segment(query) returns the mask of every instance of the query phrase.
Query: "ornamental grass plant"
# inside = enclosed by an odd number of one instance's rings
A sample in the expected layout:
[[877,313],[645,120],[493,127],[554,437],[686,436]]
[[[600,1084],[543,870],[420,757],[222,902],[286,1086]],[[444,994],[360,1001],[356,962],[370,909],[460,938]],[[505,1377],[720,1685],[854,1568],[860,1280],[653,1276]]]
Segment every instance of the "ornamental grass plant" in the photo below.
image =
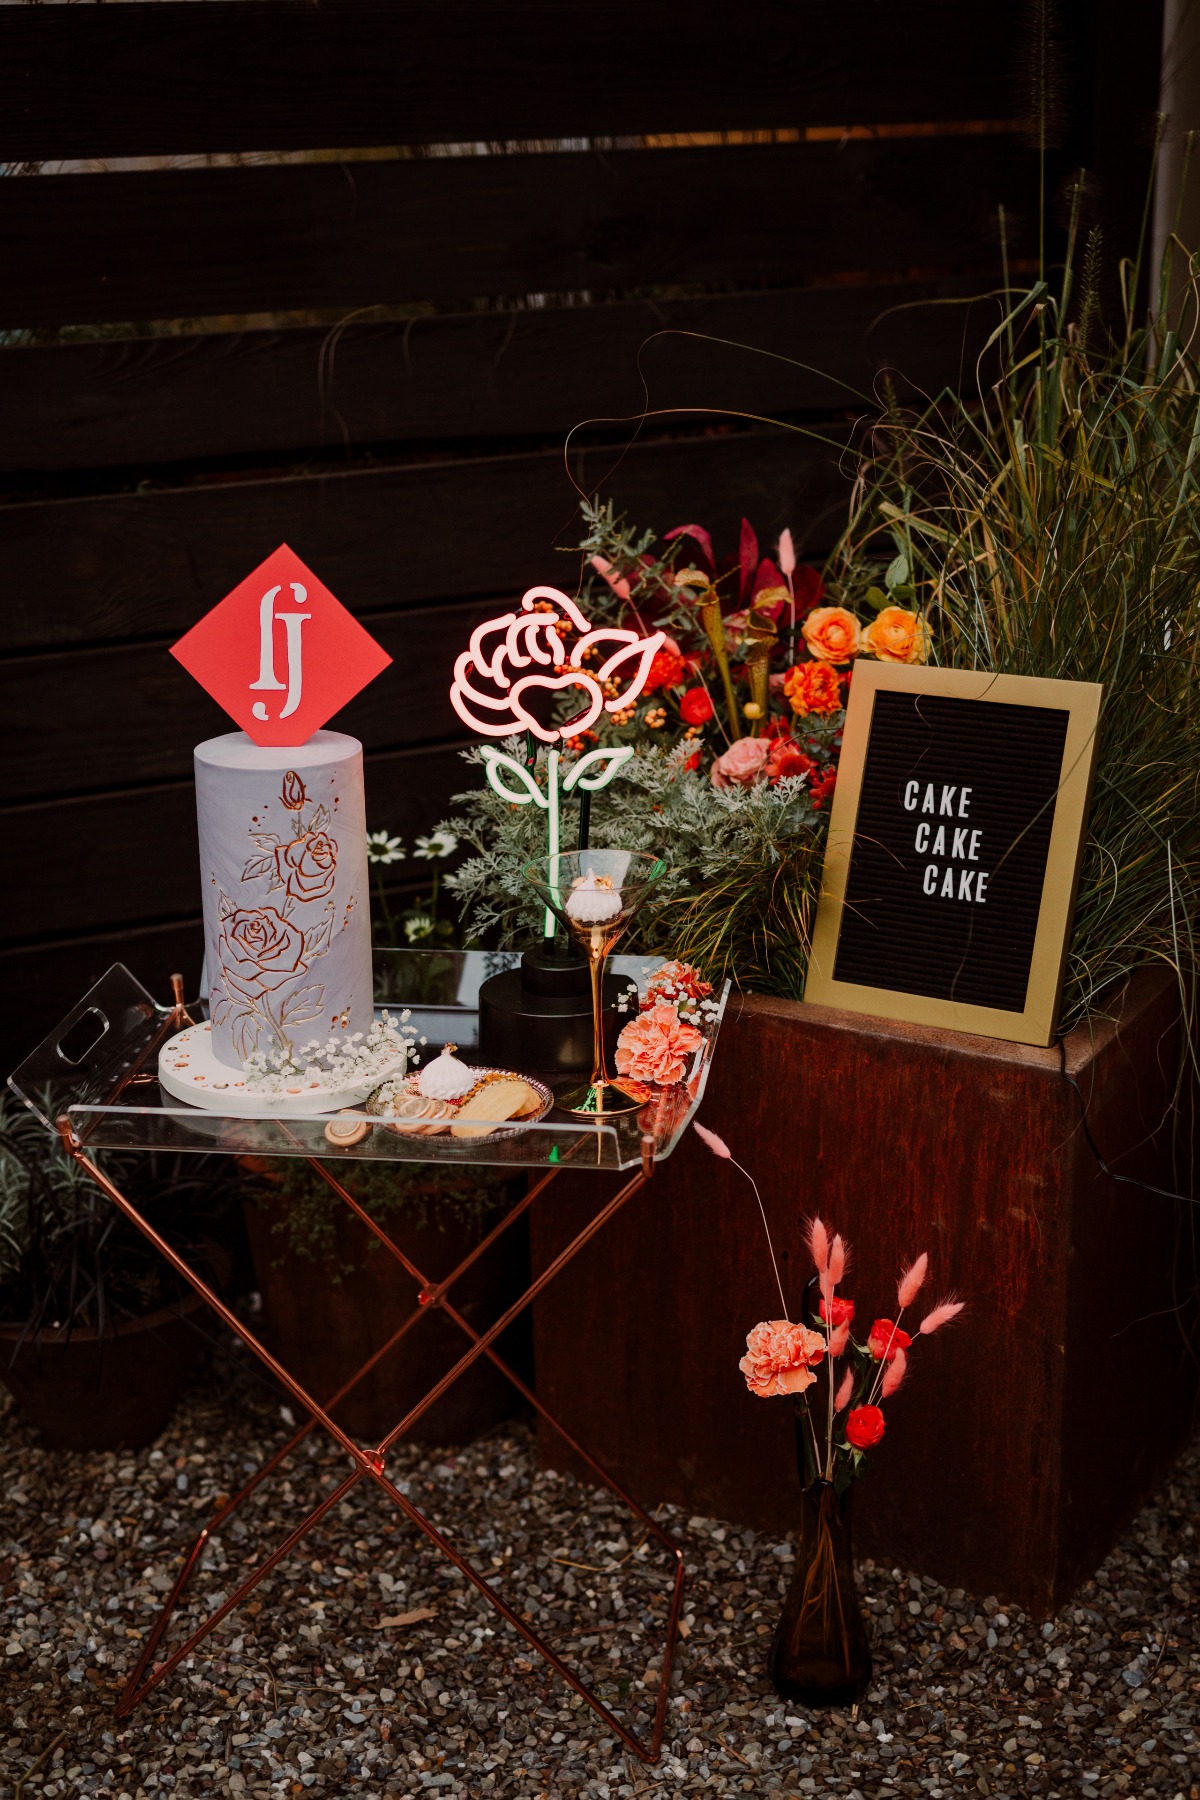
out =
[[1200,400],[1194,342],[1200,308],[1193,257],[1181,325],[1166,324],[1172,257],[1162,269],[1160,305],[1143,326],[1135,322],[1138,262],[1120,265],[1125,317],[1115,339],[1100,327],[1098,237],[1090,233],[1076,273],[1078,235],[1073,228],[1059,291],[1040,280],[1006,310],[983,356],[999,352],[999,371],[966,394],[943,393],[916,409],[890,408],[869,439],[858,473],[849,522],[826,570],[829,586],[849,607],[888,570],[911,588],[932,629],[931,661],[957,667],[1104,684],[1095,788],[1065,980],[1062,1029],[1102,1010],[1107,990],[1137,964],[1158,963],[1175,971],[1191,1039],[1195,1041],[1195,914],[1200,865],[1200,715],[1195,688],[1200,595]]

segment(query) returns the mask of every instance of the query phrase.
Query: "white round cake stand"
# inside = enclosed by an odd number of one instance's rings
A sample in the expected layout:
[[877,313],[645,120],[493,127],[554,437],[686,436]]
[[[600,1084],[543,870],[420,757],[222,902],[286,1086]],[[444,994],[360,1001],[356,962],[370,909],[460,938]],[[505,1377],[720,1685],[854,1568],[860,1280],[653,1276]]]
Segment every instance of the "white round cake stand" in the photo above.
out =
[[159,1052],[158,1081],[163,1093],[205,1110],[232,1115],[302,1115],[331,1113],[363,1101],[382,1082],[405,1074],[407,1066],[407,1049],[402,1049],[391,1063],[353,1081],[306,1081],[300,1076],[281,1091],[268,1093],[248,1084],[244,1074],[217,1060],[212,1050],[211,1023],[190,1026],[168,1040]]

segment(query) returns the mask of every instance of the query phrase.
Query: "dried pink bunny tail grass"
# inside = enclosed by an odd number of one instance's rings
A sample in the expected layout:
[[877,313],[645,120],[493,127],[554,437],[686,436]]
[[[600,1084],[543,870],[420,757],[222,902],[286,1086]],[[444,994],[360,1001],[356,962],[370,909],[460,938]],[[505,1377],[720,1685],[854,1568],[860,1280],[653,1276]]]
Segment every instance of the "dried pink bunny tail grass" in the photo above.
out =
[[729,1147],[719,1135],[694,1120],[693,1127],[700,1139],[718,1158],[731,1161],[732,1165],[748,1180],[754,1193],[761,1217],[770,1257],[780,1296],[782,1313],[786,1319],[788,1311],[787,1303],[772,1240],[766,1212],[757,1183],[750,1171],[734,1158]]
[[961,1313],[965,1303],[949,1300],[940,1302],[920,1323],[919,1334],[928,1335],[938,1330]]
[[693,1121],[693,1129],[707,1147],[711,1150],[713,1154],[723,1159],[732,1160],[732,1152],[720,1136],[698,1122]]
[[779,538],[777,550],[779,568],[786,578],[794,572],[796,565],[796,555],[793,538],[790,529],[785,528]]
[[928,1271],[928,1254],[923,1252],[916,1259],[902,1274],[897,1290],[898,1306],[901,1312],[911,1305],[924,1282]]
[[848,1367],[837,1390],[834,1402],[834,1409],[835,1413],[842,1411],[849,1403],[853,1394],[855,1378],[853,1367]]
[[829,1254],[828,1271],[829,1277],[833,1286],[840,1284],[844,1276],[847,1258],[847,1250],[841,1235],[837,1234],[833,1239]]
[[907,1359],[903,1349],[897,1349],[892,1360],[886,1367],[881,1386],[881,1397],[885,1399],[890,1397],[901,1385],[907,1373]]
[[808,1231],[808,1242],[815,1266],[820,1274],[824,1275],[828,1268],[830,1252],[828,1234],[819,1216],[814,1216]]
[[843,1355],[849,1340],[850,1330],[850,1322],[847,1320],[835,1328],[828,1339],[828,1353],[833,1359]]

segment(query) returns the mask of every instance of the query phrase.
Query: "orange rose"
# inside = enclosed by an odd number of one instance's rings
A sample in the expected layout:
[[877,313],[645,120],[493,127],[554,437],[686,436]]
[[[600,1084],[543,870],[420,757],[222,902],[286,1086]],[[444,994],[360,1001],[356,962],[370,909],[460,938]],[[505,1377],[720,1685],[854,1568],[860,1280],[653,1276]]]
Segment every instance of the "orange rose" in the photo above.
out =
[[290,897],[303,901],[313,901],[325,898],[333,889],[337,858],[337,846],[324,831],[310,833],[276,849],[274,855],[277,873]]
[[842,607],[820,607],[812,611],[804,621],[803,634],[811,656],[818,661],[835,664],[848,662],[860,653],[861,646],[860,627],[854,614]]
[[882,661],[906,664],[923,663],[927,661],[932,638],[927,623],[921,615],[897,606],[889,606],[882,609],[863,634],[863,648]]
[[796,665],[784,676],[784,692],[797,715],[827,715],[839,711],[842,706],[841,679],[828,661],[813,661]]

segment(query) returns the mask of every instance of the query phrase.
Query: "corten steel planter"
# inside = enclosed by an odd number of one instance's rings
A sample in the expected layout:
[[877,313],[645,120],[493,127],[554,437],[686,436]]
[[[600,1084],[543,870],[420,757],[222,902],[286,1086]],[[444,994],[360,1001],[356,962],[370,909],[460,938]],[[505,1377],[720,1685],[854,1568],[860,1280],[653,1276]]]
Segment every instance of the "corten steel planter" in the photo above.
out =
[[[322,1400],[335,1394],[351,1374],[385,1343],[414,1308],[416,1288],[352,1213],[339,1207],[329,1257],[298,1255],[274,1226],[284,1217],[287,1203],[273,1196],[246,1202],[245,1213],[256,1284],[264,1303],[261,1335],[269,1348],[313,1396]],[[333,1408],[333,1416],[350,1435],[376,1443],[462,1355],[462,1337],[437,1308],[433,1310]],[[410,1441],[447,1446],[466,1444],[511,1415],[520,1403],[510,1383],[488,1361],[480,1361],[422,1417]],[[486,1330],[528,1283],[528,1239],[522,1230],[513,1230],[462,1278],[455,1304],[476,1330]],[[393,1212],[384,1225],[390,1237],[412,1261],[438,1280],[456,1266],[494,1221],[470,1224],[454,1218],[418,1225]],[[528,1376],[528,1338],[519,1321],[498,1346],[522,1374]],[[330,1270],[353,1266],[353,1278],[334,1280]]]
[[9,1389],[23,1414],[52,1449],[70,1451],[137,1450],[151,1443],[166,1425],[184,1383],[206,1349],[205,1335],[197,1328],[201,1302],[190,1292],[173,1308],[165,1308],[143,1318],[119,1321],[100,1339],[94,1329],[76,1328],[69,1334],[48,1332],[20,1343],[22,1326],[0,1322],[0,1382]]
[[[850,1240],[854,1254],[843,1292],[858,1301],[862,1334],[876,1314],[892,1316],[899,1267],[924,1248],[934,1268],[923,1301],[955,1291],[969,1303],[962,1320],[913,1348],[907,1385],[887,1404],[888,1432],[855,1496],[858,1550],[1046,1615],[1094,1569],[1189,1435],[1197,1412],[1192,1208],[1113,1181],[1100,1170],[1080,1126],[1080,1100],[1063,1076],[1063,1054],[753,996],[731,1006],[702,1117],[760,1179],[793,1317],[808,1273],[800,1220],[815,1210]],[[651,1205],[623,1216],[535,1304],[538,1395],[625,1483],[648,1497],[784,1534],[795,1526],[791,1406],[751,1397],[737,1368],[748,1328],[780,1307],[755,1202],[744,1179],[693,1139],[660,1173]],[[1190,1191],[1186,1171],[1173,1165],[1171,1124],[1179,1051],[1178,994],[1169,973],[1139,972],[1113,1000],[1114,1021],[1097,1019],[1066,1039],[1065,1066],[1085,1093],[1092,1136],[1110,1167],[1166,1188]],[[545,1266],[578,1223],[584,1206],[564,1180],[532,1219],[534,1271]],[[560,1447],[545,1438],[543,1456],[562,1465]]]

